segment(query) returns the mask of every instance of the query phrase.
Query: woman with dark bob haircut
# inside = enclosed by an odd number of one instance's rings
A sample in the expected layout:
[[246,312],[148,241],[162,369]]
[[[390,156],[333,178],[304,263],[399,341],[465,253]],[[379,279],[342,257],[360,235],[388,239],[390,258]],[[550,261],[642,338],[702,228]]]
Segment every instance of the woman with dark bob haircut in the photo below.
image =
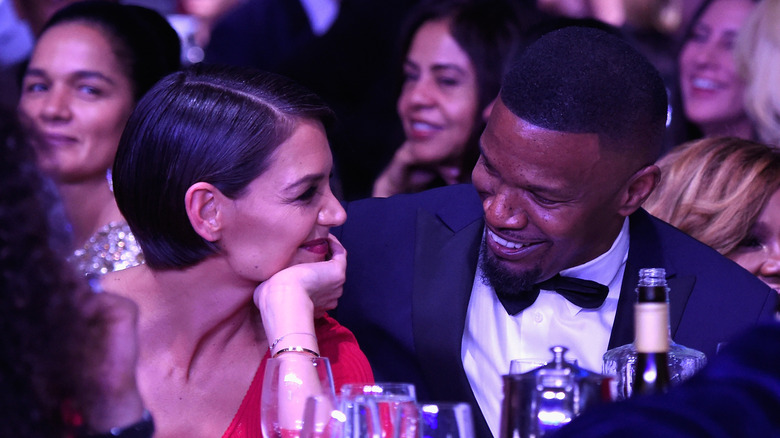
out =
[[260,397],[265,363],[270,356],[287,362],[318,355],[329,357],[335,384],[372,381],[372,373],[352,334],[324,313],[335,306],[345,279],[346,251],[328,230],[343,223],[347,215],[329,188],[332,159],[324,127],[332,113],[318,97],[288,79],[273,74],[223,67],[198,66],[166,76],[143,97],[130,117],[118,149],[113,174],[117,203],[146,255],[146,264],[107,275],[102,281],[107,289],[136,300],[140,309],[139,333],[141,357],[138,372],[140,390],[155,416],[159,437],[260,437]]

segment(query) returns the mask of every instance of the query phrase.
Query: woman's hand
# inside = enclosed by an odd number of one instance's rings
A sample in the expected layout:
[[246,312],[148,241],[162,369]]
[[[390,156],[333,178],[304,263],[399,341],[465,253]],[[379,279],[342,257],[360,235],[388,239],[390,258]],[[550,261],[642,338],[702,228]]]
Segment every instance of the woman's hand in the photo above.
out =
[[136,373],[139,352],[137,331],[138,309],[134,302],[126,298],[110,293],[86,293],[81,304],[82,313],[96,329],[95,334],[96,341],[87,355],[84,369],[81,393],[83,397],[79,402],[88,429],[95,432],[104,432],[114,427],[132,424],[140,420],[144,412],[144,404],[137,386]]
[[293,265],[280,271],[259,285],[255,290],[253,299],[261,314],[269,344],[281,336],[293,333],[314,333],[313,318],[321,316],[328,310],[334,309],[343,290],[346,268],[346,250],[333,235],[329,235],[331,258],[326,261]]
[[420,162],[414,154],[411,144],[407,141],[396,151],[393,158],[390,163],[380,175],[375,182],[373,187],[372,196],[377,197],[388,197],[396,194],[420,191],[437,177],[437,173]]
[[341,243],[331,234],[329,234],[330,258],[326,263],[333,263],[329,269],[334,269],[333,277],[322,287],[309,289],[309,295],[314,305],[314,318],[324,316],[327,311],[335,309],[343,292],[343,285],[345,280],[347,261],[347,252]]

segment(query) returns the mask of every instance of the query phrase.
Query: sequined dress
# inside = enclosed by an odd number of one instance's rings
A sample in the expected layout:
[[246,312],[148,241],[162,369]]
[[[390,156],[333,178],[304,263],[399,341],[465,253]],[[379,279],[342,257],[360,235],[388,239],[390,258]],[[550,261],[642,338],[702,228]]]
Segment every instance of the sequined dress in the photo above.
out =
[[83,247],[76,250],[71,257],[71,260],[82,273],[100,275],[139,265],[144,262],[143,254],[139,245],[126,222],[114,222],[107,224],[90,237]]

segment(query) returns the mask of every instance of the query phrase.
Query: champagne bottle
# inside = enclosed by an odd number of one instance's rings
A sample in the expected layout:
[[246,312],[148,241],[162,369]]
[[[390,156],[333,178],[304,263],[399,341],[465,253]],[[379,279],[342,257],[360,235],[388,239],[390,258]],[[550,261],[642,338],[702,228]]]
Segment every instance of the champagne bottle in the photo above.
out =
[[670,387],[670,375],[668,361],[670,342],[668,334],[669,328],[669,312],[667,298],[667,289],[664,269],[645,269],[640,271],[640,278],[637,290],[638,297],[635,306],[635,335],[634,346],[637,353],[632,388],[632,395],[648,394],[665,392]]
[[661,268],[640,269],[640,278],[637,290],[637,301],[635,307],[635,342],[609,350],[604,354],[602,372],[615,378],[617,386],[616,399],[626,399],[634,393],[638,394],[660,392],[690,377],[706,365],[706,356],[702,352],[677,344],[672,340],[669,322],[668,289],[665,277],[665,270]]

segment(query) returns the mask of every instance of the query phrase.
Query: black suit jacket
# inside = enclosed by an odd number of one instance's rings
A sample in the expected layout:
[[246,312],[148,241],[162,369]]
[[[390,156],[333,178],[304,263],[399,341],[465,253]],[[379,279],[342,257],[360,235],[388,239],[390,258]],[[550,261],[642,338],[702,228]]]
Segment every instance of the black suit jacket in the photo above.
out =
[[[354,332],[369,360],[378,381],[409,381],[417,386],[419,400],[468,401],[473,405],[478,436],[491,436],[475,400],[461,362],[461,344],[484,224],[481,201],[471,184],[440,188],[412,195],[401,195],[386,199],[368,199],[347,204],[348,222],[333,231],[348,250],[347,281],[336,314],[338,320]],[[715,353],[718,343],[727,341],[736,333],[764,319],[771,320],[777,298],[775,292],[751,274],[705,245],[641,210],[630,217],[630,249],[609,348],[633,341],[633,306],[639,268],[662,267],[667,271],[670,294],[672,336],[678,343],[703,351],[710,357]]]

